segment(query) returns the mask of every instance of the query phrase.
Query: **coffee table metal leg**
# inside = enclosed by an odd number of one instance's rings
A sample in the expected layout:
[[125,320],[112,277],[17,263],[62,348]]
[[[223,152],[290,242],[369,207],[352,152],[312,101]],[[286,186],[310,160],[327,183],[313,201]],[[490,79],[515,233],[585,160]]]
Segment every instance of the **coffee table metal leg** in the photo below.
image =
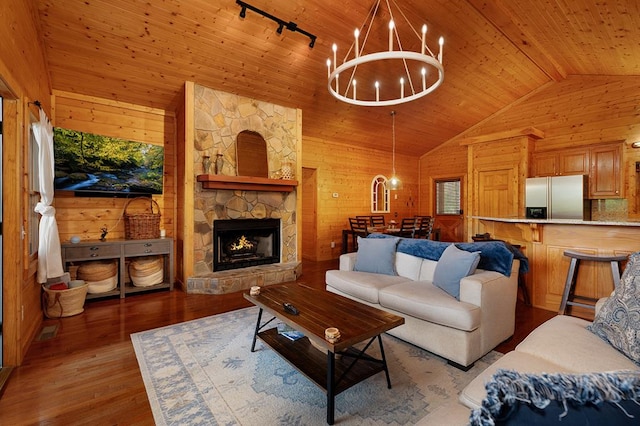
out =
[[251,348],[251,352],[254,352],[258,333],[261,327],[260,326],[263,310],[264,309],[260,308],[258,316],[254,334]]
[[391,389],[391,384],[390,377],[387,365],[386,358],[383,347],[383,343],[381,337],[381,335],[377,335],[378,338],[381,355],[381,359],[385,373],[387,381],[388,389]]
[[335,355],[332,351],[327,351],[327,424],[332,425],[334,424],[334,415],[335,393],[335,376],[334,372],[335,368]]

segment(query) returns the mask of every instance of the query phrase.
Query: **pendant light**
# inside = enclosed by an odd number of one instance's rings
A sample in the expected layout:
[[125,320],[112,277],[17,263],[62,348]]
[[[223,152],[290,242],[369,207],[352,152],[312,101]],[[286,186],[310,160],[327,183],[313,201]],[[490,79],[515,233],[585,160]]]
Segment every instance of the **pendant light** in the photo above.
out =
[[395,118],[396,112],[391,110],[392,122],[392,175],[389,181],[389,185],[391,190],[397,190],[402,188],[402,184],[400,180],[397,176],[395,166],[395,148],[396,144],[395,135]]

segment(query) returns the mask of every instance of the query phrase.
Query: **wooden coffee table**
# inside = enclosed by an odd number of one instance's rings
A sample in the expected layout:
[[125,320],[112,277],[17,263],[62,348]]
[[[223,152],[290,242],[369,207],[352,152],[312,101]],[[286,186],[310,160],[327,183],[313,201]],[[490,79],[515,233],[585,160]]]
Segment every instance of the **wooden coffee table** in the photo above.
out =
[[[260,308],[257,320],[251,351],[255,350],[257,336],[310,380],[327,393],[327,424],[334,424],[334,408],[335,396],[356,384],[380,372],[385,371],[388,388],[392,388],[381,338],[381,333],[403,324],[404,318],[369,306],[324,290],[315,289],[299,283],[263,287],[260,294],[254,297],[245,292],[244,297]],[[305,337],[292,341],[279,334],[276,327],[265,328],[276,319],[304,333]],[[341,335],[339,340],[333,343],[325,340],[325,330],[330,327],[337,327]],[[369,356],[366,352],[375,340],[379,341],[380,359]],[[286,302],[294,305],[300,313],[296,315],[286,312],[282,305]],[[363,349],[356,349],[352,345],[368,340]],[[264,311],[270,314],[271,318],[263,322]]]

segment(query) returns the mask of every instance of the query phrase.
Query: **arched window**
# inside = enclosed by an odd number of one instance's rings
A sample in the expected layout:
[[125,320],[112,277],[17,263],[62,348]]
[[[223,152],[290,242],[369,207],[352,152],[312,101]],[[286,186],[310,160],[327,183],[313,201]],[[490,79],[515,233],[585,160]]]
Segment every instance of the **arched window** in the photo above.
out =
[[373,178],[371,186],[371,213],[389,213],[390,209],[389,204],[389,196],[388,181],[386,177],[382,175],[378,175]]

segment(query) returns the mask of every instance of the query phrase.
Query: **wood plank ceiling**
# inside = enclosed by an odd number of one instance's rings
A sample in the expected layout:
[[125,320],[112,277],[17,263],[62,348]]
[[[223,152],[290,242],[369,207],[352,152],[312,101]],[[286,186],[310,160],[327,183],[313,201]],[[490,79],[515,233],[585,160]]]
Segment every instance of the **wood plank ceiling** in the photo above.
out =
[[[249,10],[244,18],[239,17],[240,9],[235,0],[34,0],[37,6],[52,88],[165,109],[174,110],[180,101],[182,85],[188,80],[216,89],[303,110],[303,136],[391,150],[391,109],[396,109],[397,152],[420,156],[544,85],[573,74],[640,75],[640,1],[631,0],[396,0],[416,30],[428,23],[427,44],[434,50],[441,35],[445,38],[444,55],[445,81],[434,93],[410,103],[392,107],[362,107],[346,105],[328,93],[326,61],[331,55],[331,44],[337,43],[343,56],[353,42],[353,30],[362,25],[374,0],[294,0],[280,1],[250,0],[246,2],[319,37],[311,49],[307,36],[285,30],[278,35],[276,23]],[[400,34],[404,49],[418,49],[419,37]],[[377,69],[381,80],[396,79]],[[387,17],[383,14],[375,20],[386,26]],[[371,47],[381,42],[372,36]]]

